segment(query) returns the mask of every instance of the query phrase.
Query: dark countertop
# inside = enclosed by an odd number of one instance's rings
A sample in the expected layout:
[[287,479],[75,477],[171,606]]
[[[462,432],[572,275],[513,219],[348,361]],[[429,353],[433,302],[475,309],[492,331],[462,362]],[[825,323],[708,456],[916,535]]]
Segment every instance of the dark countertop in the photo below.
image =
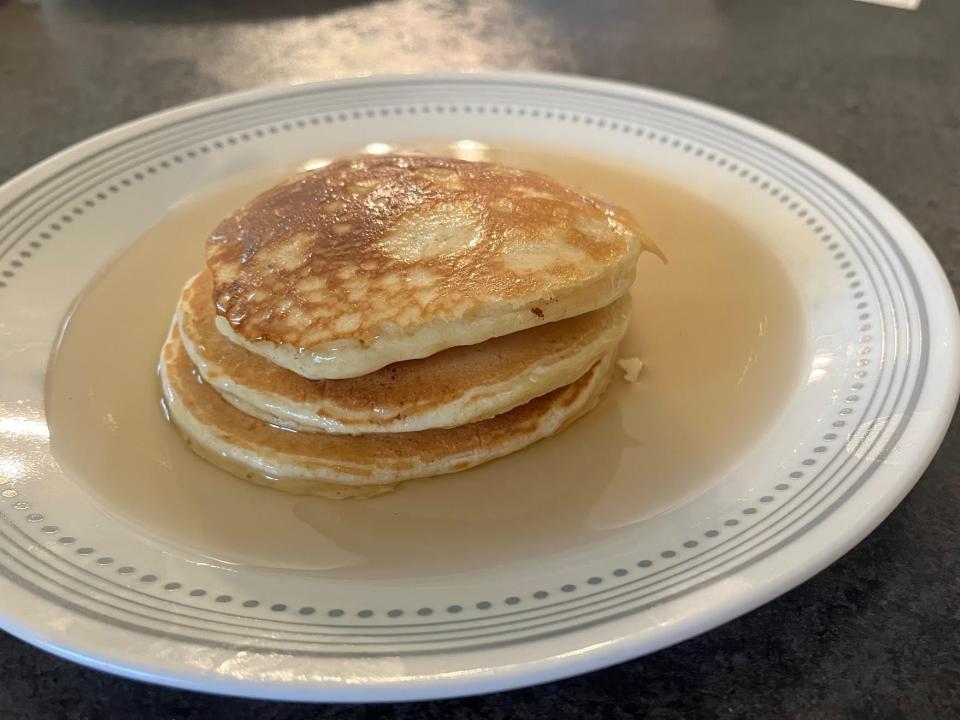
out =
[[[95,0],[35,2],[0,0],[0,181],[73,142],[140,115],[220,92],[279,82],[312,80],[372,72],[493,68],[550,70],[629,80],[699,97],[753,117],[804,139],[852,168],[886,195],[915,223],[944,264],[956,290],[960,284],[960,48],[960,1],[928,0],[914,13],[840,0],[487,0],[451,0],[166,2]],[[718,718],[960,718],[960,423],[955,419],[942,449],[916,488],[881,527],[844,558],[799,588],[734,622],[662,652],[600,672],[536,688],[465,700],[382,706],[308,706],[219,698],[143,685],[72,665],[0,633],[0,718],[339,718]]]

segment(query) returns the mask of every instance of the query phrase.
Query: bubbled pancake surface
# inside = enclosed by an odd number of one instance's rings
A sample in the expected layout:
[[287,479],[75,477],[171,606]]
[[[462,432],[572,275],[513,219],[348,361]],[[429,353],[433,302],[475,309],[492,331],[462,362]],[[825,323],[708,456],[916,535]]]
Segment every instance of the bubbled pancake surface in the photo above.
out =
[[638,254],[646,245],[631,214],[533,172],[487,163],[418,156],[366,156],[339,161],[294,178],[256,197],[215,228],[207,243],[207,263],[212,275],[217,327],[230,339],[280,365],[309,378],[345,378],[365,374],[396,361],[424,357],[449,347],[474,343],[603,307],[624,293],[632,283]]
[[405,432],[467,424],[497,415],[580,378],[600,357],[618,344],[626,329],[630,313],[629,295],[601,309],[472,345],[451,348],[426,358],[396,363],[361,377],[337,380],[310,380],[283,368],[227,340],[215,329],[211,275],[205,270],[186,283],[177,310],[178,323],[185,350],[203,377],[230,403],[247,414],[295,430],[342,433]]
[[614,353],[605,354],[582,378],[496,417],[460,427],[417,432],[355,436],[291,432],[250,417],[226,402],[199,374],[185,350],[175,323],[162,350],[159,372],[168,415],[193,450],[221,468],[252,482],[299,494],[313,494],[331,497],[367,497],[388,491],[400,481],[462,470],[513,452],[557,432],[595,406],[608,381]]

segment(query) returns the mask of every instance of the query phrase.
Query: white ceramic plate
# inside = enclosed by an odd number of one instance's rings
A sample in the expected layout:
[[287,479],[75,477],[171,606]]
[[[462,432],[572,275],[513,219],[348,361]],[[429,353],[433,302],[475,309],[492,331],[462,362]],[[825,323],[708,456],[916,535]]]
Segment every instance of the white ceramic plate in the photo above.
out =
[[[909,223],[875,191],[822,154],[771,129],[699,102],[651,90],[584,79],[540,75],[484,74],[373,78],[272,89],[220,97],[159,114],[99,135],[39,165],[0,188],[0,623],[6,630],[54,653],[115,673],[187,688],[258,697],[331,701],[429,698],[500,690],[571,675],[648,653],[716,626],[799,584],[849,550],[890,512],[918,479],[942,439],[958,395],[958,317],[954,299],[937,261]],[[719,203],[768,240],[796,286],[806,323],[802,361],[812,375],[783,391],[790,399],[764,437],[706,490],[675,508],[589,544],[488,569],[443,576],[369,581],[218,566],[144,536],[107,515],[51,459],[44,407],[44,372],[61,324],[73,301],[105,263],[181,198],[227,177],[270,164],[343,152],[386,137],[397,142],[426,135],[535,142],[637,164]]]

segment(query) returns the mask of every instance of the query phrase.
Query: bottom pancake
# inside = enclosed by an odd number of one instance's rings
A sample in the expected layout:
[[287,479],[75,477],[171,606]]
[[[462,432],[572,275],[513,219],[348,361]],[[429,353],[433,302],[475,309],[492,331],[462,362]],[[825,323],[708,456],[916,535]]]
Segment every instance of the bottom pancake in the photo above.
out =
[[608,352],[578,380],[490,419],[454,428],[354,436],[300,433],[282,429],[242,413],[227,402],[203,380],[187,354],[175,323],[161,353],[160,374],[167,413],[192,450],[212,463],[247,481],[296,494],[318,495],[335,499],[369,497],[391,491],[401,481],[460,471],[509,454],[560,431],[594,407],[608,382],[615,352]]

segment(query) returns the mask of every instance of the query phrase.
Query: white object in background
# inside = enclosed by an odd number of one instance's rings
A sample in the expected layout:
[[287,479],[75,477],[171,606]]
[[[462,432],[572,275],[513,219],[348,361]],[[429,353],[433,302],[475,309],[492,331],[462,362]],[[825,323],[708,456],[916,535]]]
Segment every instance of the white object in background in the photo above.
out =
[[858,1],[887,6],[902,9],[914,10],[918,8],[922,0],[856,0]]

